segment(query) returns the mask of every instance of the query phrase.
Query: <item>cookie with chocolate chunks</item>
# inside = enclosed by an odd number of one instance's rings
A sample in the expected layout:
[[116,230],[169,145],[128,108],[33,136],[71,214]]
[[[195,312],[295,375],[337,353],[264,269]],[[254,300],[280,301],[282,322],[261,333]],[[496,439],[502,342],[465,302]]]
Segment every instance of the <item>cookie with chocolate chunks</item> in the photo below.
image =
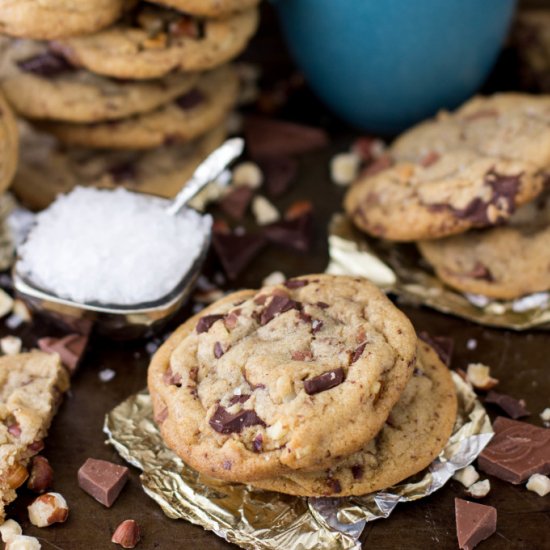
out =
[[343,458],[329,468],[315,472],[297,472],[290,474],[283,474],[274,479],[254,481],[252,485],[259,488],[301,496],[339,496],[361,495],[389,487],[417,473],[429,465],[441,451],[451,435],[457,412],[457,396],[450,372],[437,353],[429,344],[419,340],[415,373],[408,383],[398,402],[393,408],[382,430],[360,451]]
[[38,127],[52,134],[62,142],[72,146],[119,149],[149,149],[168,144],[185,143],[222,124],[229,112],[236,104],[238,92],[238,78],[232,66],[228,65],[204,74],[200,77],[195,86],[170,102],[154,110],[123,119],[85,124],[51,121],[37,123]]
[[11,41],[0,59],[0,87],[15,110],[23,116],[34,119],[45,119],[71,122],[86,123],[119,119],[153,110],[191,91],[199,77],[196,73],[184,73],[172,74],[160,79],[151,81],[122,81],[94,74],[86,70],[72,65],[63,57],[49,50],[47,43],[21,39]]
[[141,2],[116,24],[100,32],[87,36],[78,36],[54,42],[51,46],[74,65],[86,68],[94,73],[124,79],[150,79],[162,77],[172,72],[185,71],[202,71],[217,67],[236,57],[245,47],[258,26],[258,12],[255,7],[218,19],[203,19],[160,6]]
[[[183,324],[156,353],[149,368],[148,383],[163,439],[190,466],[207,475],[231,481],[247,482],[282,474],[330,467],[340,457],[358,451],[379,432],[410,378],[415,366],[416,336],[408,319],[367,279],[324,275],[310,275],[261,289],[241,291],[225,297]],[[174,375],[178,375],[178,384],[170,383]]]
[[550,227],[550,193],[544,193],[539,199],[521,208],[505,226],[501,227],[471,232],[442,239],[421,241],[417,246],[423,256],[434,269],[438,277],[448,285],[462,292],[484,295],[495,299],[515,299],[528,294],[550,290]]

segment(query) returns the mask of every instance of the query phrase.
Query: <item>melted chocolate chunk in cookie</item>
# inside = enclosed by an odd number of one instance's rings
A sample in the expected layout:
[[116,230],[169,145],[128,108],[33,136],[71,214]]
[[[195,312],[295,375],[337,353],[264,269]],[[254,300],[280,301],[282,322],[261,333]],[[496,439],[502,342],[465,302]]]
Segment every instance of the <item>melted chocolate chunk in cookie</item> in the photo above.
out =
[[240,433],[244,428],[256,425],[266,426],[266,425],[261,418],[260,419],[254,410],[243,410],[233,414],[228,412],[224,407],[218,406],[209,421],[210,426],[216,431],[223,434]]

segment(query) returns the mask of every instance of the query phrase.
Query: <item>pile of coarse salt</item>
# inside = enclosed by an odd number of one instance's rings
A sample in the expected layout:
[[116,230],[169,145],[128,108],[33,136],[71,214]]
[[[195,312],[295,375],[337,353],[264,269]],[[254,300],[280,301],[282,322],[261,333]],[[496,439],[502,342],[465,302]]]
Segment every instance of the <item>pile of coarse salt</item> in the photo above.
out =
[[199,254],[211,229],[212,219],[188,209],[173,217],[164,212],[166,202],[130,192],[123,189],[107,190],[77,187],[67,195],[59,196],[53,204],[37,216],[36,223],[25,242],[18,250],[20,261],[18,271],[36,285],[57,295],[77,302],[127,305],[156,300],[171,292],[188,271]]

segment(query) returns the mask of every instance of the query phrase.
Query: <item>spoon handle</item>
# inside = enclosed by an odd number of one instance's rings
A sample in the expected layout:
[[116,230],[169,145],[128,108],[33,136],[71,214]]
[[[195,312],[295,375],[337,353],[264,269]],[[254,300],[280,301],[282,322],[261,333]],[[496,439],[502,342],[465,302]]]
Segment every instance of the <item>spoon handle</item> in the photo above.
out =
[[213,181],[223,172],[230,162],[239,157],[242,153],[244,149],[244,140],[241,138],[231,138],[223,143],[219,148],[214,151],[200,164],[191,177],[173,200],[166,210],[169,215],[174,216],[199,192],[207,185]]

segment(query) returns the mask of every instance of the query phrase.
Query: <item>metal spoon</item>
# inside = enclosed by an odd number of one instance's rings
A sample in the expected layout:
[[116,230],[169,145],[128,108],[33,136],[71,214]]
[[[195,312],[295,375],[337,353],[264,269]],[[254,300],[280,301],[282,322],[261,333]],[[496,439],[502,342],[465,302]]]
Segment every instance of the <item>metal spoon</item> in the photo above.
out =
[[[65,298],[60,297],[35,285],[18,271],[18,260],[12,270],[14,288],[20,296],[33,310],[44,313],[65,325],[78,327],[82,322],[93,322],[99,333],[118,339],[128,339],[141,337],[151,333],[170,318],[180,307],[190,294],[206,257],[210,243],[210,235],[205,241],[199,254],[188,272],[171,292],[159,299],[153,301],[127,305],[94,303],[81,303]],[[231,162],[240,156],[244,149],[244,140],[240,138],[233,138],[228,140],[206,158],[198,167],[191,178],[172,201],[166,200],[166,211],[168,215],[175,216],[207,185],[220,176]],[[152,200],[158,201],[165,200],[150,195]]]

